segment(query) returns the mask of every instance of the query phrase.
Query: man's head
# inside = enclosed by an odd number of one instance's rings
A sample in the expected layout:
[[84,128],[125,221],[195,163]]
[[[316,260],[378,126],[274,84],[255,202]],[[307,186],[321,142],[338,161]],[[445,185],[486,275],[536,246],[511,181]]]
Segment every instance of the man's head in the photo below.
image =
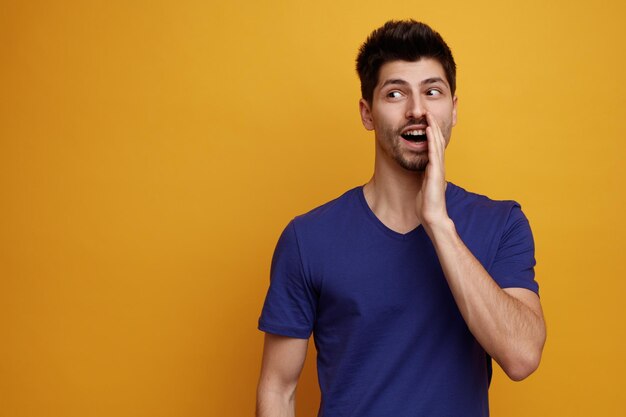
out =
[[379,72],[383,64],[393,61],[417,61],[423,58],[431,58],[439,62],[444,70],[452,95],[455,95],[456,83],[456,66],[451,51],[441,36],[427,25],[413,20],[404,21],[388,21],[381,27],[373,31],[359,50],[356,67],[361,83],[362,98],[371,104],[373,92],[378,82]]
[[452,127],[456,124],[457,99],[455,95],[455,64],[450,50],[439,34],[426,25],[413,21],[391,21],[372,33],[360,49],[357,61],[357,69],[361,79],[362,97],[359,104],[362,121],[366,130],[375,130],[376,142],[376,164],[391,166],[392,161],[406,170],[423,171],[428,163],[427,127],[431,125],[426,114],[432,115],[431,121],[437,125],[431,129],[440,129],[446,146],[450,139]]

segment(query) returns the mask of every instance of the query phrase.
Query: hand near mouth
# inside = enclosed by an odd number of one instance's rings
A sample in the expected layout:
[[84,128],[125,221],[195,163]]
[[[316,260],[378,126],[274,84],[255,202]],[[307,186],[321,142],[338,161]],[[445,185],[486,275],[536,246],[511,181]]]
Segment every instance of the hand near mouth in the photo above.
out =
[[447,212],[445,196],[445,191],[446,187],[444,158],[445,148],[445,139],[437,122],[431,113],[426,113],[428,125],[426,129],[426,133],[428,145],[428,163],[425,170],[422,174],[422,184],[421,189],[418,193],[416,201],[416,213],[421,223],[429,234],[431,229],[435,226],[442,224],[449,219]]

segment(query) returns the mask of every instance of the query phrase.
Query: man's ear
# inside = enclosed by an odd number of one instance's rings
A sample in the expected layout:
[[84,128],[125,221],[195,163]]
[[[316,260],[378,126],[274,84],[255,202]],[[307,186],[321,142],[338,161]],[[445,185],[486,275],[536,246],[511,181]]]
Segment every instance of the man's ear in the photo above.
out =
[[452,121],[452,126],[455,126],[457,122],[457,109],[458,97],[455,95],[453,98],[453,102]]
[[369,131],[374,130],[374,125],[371,111],[370,106],[366,100],[362,98],[359,101],[359,109],[363,126]]

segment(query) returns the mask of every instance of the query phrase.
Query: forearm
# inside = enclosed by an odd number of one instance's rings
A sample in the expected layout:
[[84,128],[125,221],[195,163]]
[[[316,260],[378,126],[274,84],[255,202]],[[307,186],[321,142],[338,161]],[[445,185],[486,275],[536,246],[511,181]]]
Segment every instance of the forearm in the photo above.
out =
[[256,417],[295,417],[295,398],[298,381],[306,356],[308,344],[308,339],[300,339],[265,333],[263,359],[257,391]]
[[484,349],[497,361],[510,378],[516,380],[523,379],[535,370],[539,363],[545,338],[545,328],[542,317],[521,301],[502,290],[464,244],[457,233],[453,222],[448,219],[435,226],[428,226],[426,229],[433,243],[447,281],[459,309],[471,332]]
[[291,392],[280,390],[275,390],[259,385],[257,392],[256,417],[295,417],[295,390]]

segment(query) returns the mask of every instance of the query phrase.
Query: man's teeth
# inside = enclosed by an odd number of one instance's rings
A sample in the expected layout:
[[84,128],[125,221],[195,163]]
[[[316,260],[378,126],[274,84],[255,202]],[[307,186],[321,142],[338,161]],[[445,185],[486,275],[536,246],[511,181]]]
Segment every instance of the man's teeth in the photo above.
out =
[[406,135],[414,136],[423,135],[425,134],[425,130],[413,130],[403,133]]
[[427,140],[426,136],[425,129],[415,129],[404,132],[400,135],[406,140],[413,142],[423,142]]

